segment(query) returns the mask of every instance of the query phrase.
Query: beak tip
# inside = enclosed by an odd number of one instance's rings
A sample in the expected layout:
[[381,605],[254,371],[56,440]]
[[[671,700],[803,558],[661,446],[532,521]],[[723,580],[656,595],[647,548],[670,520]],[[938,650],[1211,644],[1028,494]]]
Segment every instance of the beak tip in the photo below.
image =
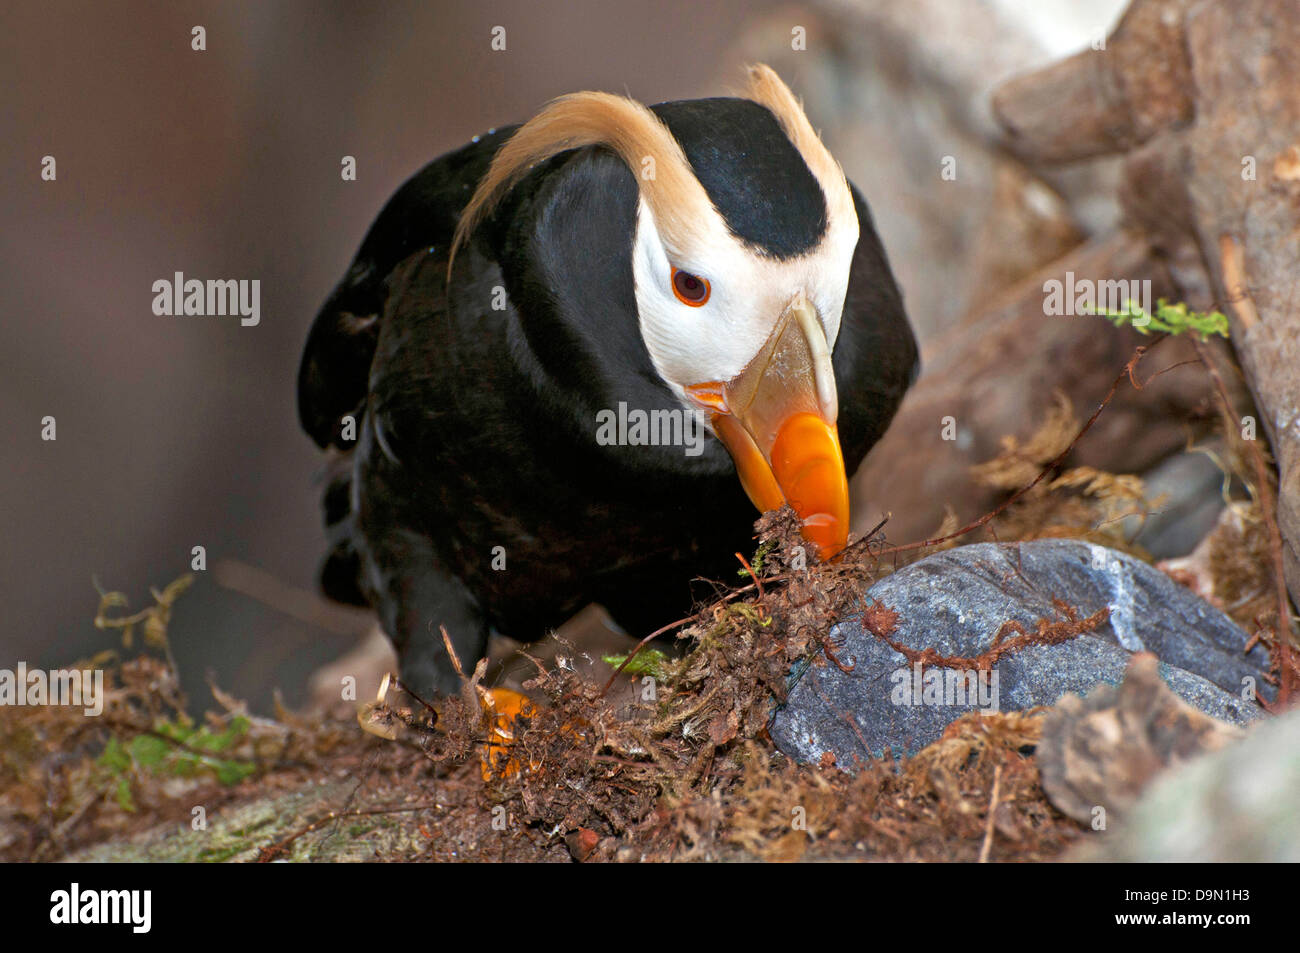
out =
[[820,557],[824,562],[846,546],[849,521],[849,498],[846,474],[836,426],[812,414],[796,414],[783,425],[773,448],[772,458],[773,472],[786,499],[801,518],[804,537],[818,547]]

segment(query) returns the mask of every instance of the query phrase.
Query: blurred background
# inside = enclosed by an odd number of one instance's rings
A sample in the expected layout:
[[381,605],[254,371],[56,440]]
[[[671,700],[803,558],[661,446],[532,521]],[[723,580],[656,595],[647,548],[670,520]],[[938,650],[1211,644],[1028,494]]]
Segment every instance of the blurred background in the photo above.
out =
[[[1084,47],[1114,22],[1122,0],[829,0],[792,4],[730,0],[384,3],[71,3],[7,0],[0,16],[0,585],[0,667],[52,667],[118,644],[115,635],[94,629],[95,578],[142,608],[150,592],[189,570],[192,546],[206,546],[208,569],[176,606],[171,643],[188,692],[206,702],[205,677],[265,710],[277,685],[292,706],[305,702],[309,673],[353,647],[363,626],[304,600],[324,551],[315,484],[321,458],[297,424],[294,380],[309,324],[388,195],[422,164],[490,127],[523,120],[556,95],[585,88],[624,92],[647,102],[723,94],[739,86],[743,62],[769,61],[804,100],[812,120],[870,201],[919,333],[926,343],[988,289],[1031,270],[1115,222],[1105,162],[1083,164],[1049,182],[1030,175],[993,147],[987,92],[1000,80]],[[189,277],[261,280],[261,323],[242,328],[237,318],[155,317],[151,285],[179,270]],[[932,185],[942,155],[957,156],[962,172],[952,189]],[[344,155],[357,157],[357,181],[339,178]],[[41,440],[41,419],[56,417],[57,441]],[[506,51],[491,50],[491,30],[506,27]],[[206,29],[206,51],[190,49],[195,25]],[[57,180],[41,180],[46,155],[57,160]]]

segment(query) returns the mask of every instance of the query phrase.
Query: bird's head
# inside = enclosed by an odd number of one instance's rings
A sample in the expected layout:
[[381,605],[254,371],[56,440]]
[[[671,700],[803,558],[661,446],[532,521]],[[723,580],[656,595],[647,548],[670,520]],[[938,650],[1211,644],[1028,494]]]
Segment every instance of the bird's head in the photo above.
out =
[[638,203],[631,259],[640,335],[658,376],[686,410],[700,413],[733,458],[743,488],[761,512],[789,503],[803,520],[803,533],[826,559],[845,546],[849,523],[847,475],[837,429],[838,397],[832,359],[860,228],[852,194],[841,168],[825,148],[790,89],[766,65],[751,68],[744,96],[749,112],[727,119],[735,128],[702,129],[721,115],[696,101],[649,108],[628,98],[592,91],[565,96],[549,104],[501,147],[461,217],[452,249],[458,248],[504,195],[537,164],[567,150],[595,144],[617,153],[637,179]]

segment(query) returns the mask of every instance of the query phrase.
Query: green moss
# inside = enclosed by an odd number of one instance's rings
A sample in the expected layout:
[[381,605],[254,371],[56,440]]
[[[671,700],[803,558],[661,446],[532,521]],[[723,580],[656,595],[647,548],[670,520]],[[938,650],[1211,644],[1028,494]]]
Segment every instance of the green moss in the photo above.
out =
[[1171,305],[1163,298],[1158,301],[1155,315],[1149,314],[1136,302],[1130,299],[1125,302],[1124,310],[1118,311],[1107,309],[1085,309],[1090,313],[1105,317],[1118,327],[1130,326],[1143,335],[1159,332],[1177,335],[1190,332],[1198,335],[1203,342],[1213,335],[1229,338],[1229,324],[1226,316],[1216,311],[1205,313],[1190,311],[1185,303]]
[[[770,540],[761,544],[755,552],[751,565],[754,573],[761,574],[765,558],[777,545],[775,540]],[[741,567],[738,571],[738,575],[742,577],[748,577],[752,575],[748,569]]]
[[235,716],[222,730],[214,731],[205,726],[196,728],[187,718],[156,721],[152,732],[138,734],[125,741],[115,735],[109,739],[97,762],[114,797],[123,810],[134,813],[135,801],[132,791],[132,779],[144,773],[161,778],[192,778],[206,774],[215,777],[223,786],[236,784],[255,773],[258,766],[249,760],[219,756],[222,752],[238,744],[247,734],[250,722],[242,716]]
[[[638,676],[649,675],[657,680],[664,680],[668,674],[668,667],[673,660],[659,649],[645,648],[638,652],[623,669],[623,674],[634,677]],[[602,656],[603,661],[617,669],[626,660],[628,656],[615,654]]]
[[199,851],[196,858],[199,862],[208,863],[223,863],[251,849],[251,846],[245,843],[238,843],[222,846],[205,848]]

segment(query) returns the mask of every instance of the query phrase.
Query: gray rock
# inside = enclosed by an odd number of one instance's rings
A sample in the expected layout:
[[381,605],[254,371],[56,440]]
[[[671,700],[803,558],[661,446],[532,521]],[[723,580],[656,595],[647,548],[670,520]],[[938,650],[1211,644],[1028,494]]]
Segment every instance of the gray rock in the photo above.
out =
[[793,685],[785,705],[776,712],[769,732],[779,748],[798,760],[816,762],[829,751],[843,768],[865,759],[908,755],[935,741],[950,722],[972,710],[1018,710],[1055,703],[1066,691],[1082,695],[1099,683],[1120,684],[1132,652],[1150,651],[1161,660],[1160,675],[1179,696],[1208,715],[1241,725],[1260,715],[1249,689],[1271,699],[1274,690],[1264,682],[1270,660],[1261,645],[1244,654],[1247,635],[1222,613],[1148,564],[1111,549],[1076,540],[1038,540],[1015,544],[976,544],[938,553],[888,576],[864,592],[862,607],[878,603],[898,612],[897,628],[887,636],[894,644],[918,652],[931,648],[942,656],[972,658],[989,649],[997,632],[1009,619],[1035,633],[1039,620],[1061,621],[1065,618],[1054,598],[1076,608],[1080,619],[1109,607],[1109,619],[1092,630],[1056,644],[1032,645],[1004,654],[978,682],[959,681],[960,670],[929,665],[919,668],[854,618],[834,627],[830,637],[841,663],[854,666],[849,673],[820,657],[792,676]]
[[1120,524],[1125,535],[1140,545],[1157,560],[1186,556],[1210,533],[1223,510],[1223,472],[1212,452],[1222,457],[1224,453],[1222,438],[1205,442],[1206,452],[1188,451],[1175,454],[1141,475],[1148,498],[1163,500],[1157,511],[1149,514],[1146,519],[1136,515],[1126,517]]

